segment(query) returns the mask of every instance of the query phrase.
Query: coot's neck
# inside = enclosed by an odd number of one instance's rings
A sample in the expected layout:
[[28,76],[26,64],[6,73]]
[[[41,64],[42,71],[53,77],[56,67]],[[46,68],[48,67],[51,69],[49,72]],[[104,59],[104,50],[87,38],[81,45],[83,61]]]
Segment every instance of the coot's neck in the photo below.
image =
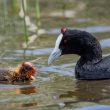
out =
[[99,48],[100,47],[96,48],[98,47],[94,47],[90,48],[89,49],[87,48],[85,52],[83,53],[85,54],[80,55],[81,57],[78,62],[78,65],[81,66],[85,64],[92,64],[96,63],[102,59],[102,52],[101,47]]

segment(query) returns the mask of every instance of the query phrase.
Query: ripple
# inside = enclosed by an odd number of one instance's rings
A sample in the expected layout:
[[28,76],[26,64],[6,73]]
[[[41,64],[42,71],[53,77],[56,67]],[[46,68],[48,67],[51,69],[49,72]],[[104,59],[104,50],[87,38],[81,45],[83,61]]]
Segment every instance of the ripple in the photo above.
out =
[[74,76],[74,68],[71,68],[71,66],[75,66],[76,63],[69,63],[71,64],[66,64],[58,66],[52,66],[52,65],[48,67],[44,67],[40,68],[40,71],[44,71],[48,73],[48,72],[51,73],[57,73],[62,76],[62,75],[65,76],[65,75],[68,76]]
[[[37,55],[46,55],[50,54],[53,49],[54,48],[44,48],[40,49],[31,50],[27,50],[26,49],[25,54],[32,55],[30,54]],[[19,54],[23,54],[24,52],[24,50],[16,50],[15,52]]]
[[13,85],[9,84],[11,85],[0,84],[0,88],[6,89],[4,88],[8,89],[7,88],[9,89],[18,88],[30,88],[35,86],[31,85]]
[[76,110],[110,110],[110,106],[102,105],[98,105],[96,106],[92,106],[86,107],[75,109]]

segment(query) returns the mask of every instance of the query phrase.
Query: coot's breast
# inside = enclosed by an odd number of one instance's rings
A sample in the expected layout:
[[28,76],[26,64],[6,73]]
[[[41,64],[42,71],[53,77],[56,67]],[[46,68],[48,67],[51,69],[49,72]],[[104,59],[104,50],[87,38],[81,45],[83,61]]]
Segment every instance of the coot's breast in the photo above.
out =
[[79,64],[77,64],[75,70],[76,78],[79,79],[88,79],[86,80],[91,79],[91,80],[95,79],[93,80],[100,79],[110,79],[110,56],[108,56],[104,58],[99,61],[99,62],[91,64],[86,64],[79,66]]

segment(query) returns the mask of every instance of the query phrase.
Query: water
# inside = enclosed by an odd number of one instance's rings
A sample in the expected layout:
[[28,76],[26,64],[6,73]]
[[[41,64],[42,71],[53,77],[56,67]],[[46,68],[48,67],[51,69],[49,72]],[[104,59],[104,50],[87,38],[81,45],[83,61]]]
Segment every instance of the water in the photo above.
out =
[[[34,6],[34,0],[30,3],[28,10],[33,14],[28,13],[28,18],[27,22],[28,26],[28,36],[35,36],[31,40],[29,49],[25,50],[23,49],[24,39],[24,35],[23,20],[19,16],[19,11],[16,10],[16,14],[10,5],[8,7],[9,11],[5,17],[8,16],[4,24],[3,20],[4,16],[4,12],[0,11],[0,24],[1,22],[0,29],[0,67],[12,67],[24,61],[32,61],[36,67],[39,71],[37,78],[36,76],[36,81],[32,82],[16,83],[12,84],[5,82],[0,82],[0,109],[7,110],[48,110],[110,110],[110,80],[80,81],[76,80],[74,70],[76,63],[80,56],[74,55],[62,56],[54,62],[54,64],[48,66],[47,61],[48,57],[52,50],[55,44],[55,40],[60,32],[60,27],[65,26],[69,27],[72,29],[76,28],[90,32],[94,34],[100,42],[102,47],[103,52],[103,56],[106,56],[110,54],[110,30],[109,15],[105,13],[101,20],[99,19],[101,14],[97,15],[101,10],[107,12],[110,10],[104,10],[102,4],[104,4],[108,6],[108,2],[99,1],[97,4],[100,9],[96,11],[91,11],[96,7],[93,4],[91,0],[86,2],[80,1],[76,1],[72,2],[74,6],[67,6],[70,10],[74,9],[75,15],[68,18],[58,17],[46,15],[44,14],[48,12],[53,13],[58,11],[57,9],[61,10],[63,4],[56,0],[60,4],[53,6],[55,1],[46,1],[46,3],[41,2],[42,6],[42,17],[41,24],[42,22],[41,28],[44,28],[39,31],[39,38],[36,34],[37,27],[35,23],[36,19],[33,4]],[[94,8],[90,9],[89,15],[85,9],[88,4],[92,4],[90,6]],[[84,7],[80,9],[79,5]],[[80,10],[82,10],[83,15],[81,14]],[[67,2],[71,4],[71,0]],[[0,4],[2,7],[2,0]],[[44,4],[48,7],[43,6]],[[52,11],[49,9],[52,8]],[[73,17],[76,16],[76,18]],[[47,4],[52,4],[50,5]],[[62,15],[63,16],[64,12]]]

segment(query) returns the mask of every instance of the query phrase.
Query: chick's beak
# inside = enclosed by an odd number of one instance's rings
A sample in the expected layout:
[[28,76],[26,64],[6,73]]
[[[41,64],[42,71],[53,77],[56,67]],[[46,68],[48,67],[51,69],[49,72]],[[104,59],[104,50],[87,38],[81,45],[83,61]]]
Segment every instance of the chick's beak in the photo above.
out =
[[35,80],[36,78],[33,76],[31,76],[31,80]]
[[36,78],[35,79],[36,74],[35,73],[39,71],[33,66],[32,69],[28,74],[28,76],[29,76],[31,80],[35,80]]

